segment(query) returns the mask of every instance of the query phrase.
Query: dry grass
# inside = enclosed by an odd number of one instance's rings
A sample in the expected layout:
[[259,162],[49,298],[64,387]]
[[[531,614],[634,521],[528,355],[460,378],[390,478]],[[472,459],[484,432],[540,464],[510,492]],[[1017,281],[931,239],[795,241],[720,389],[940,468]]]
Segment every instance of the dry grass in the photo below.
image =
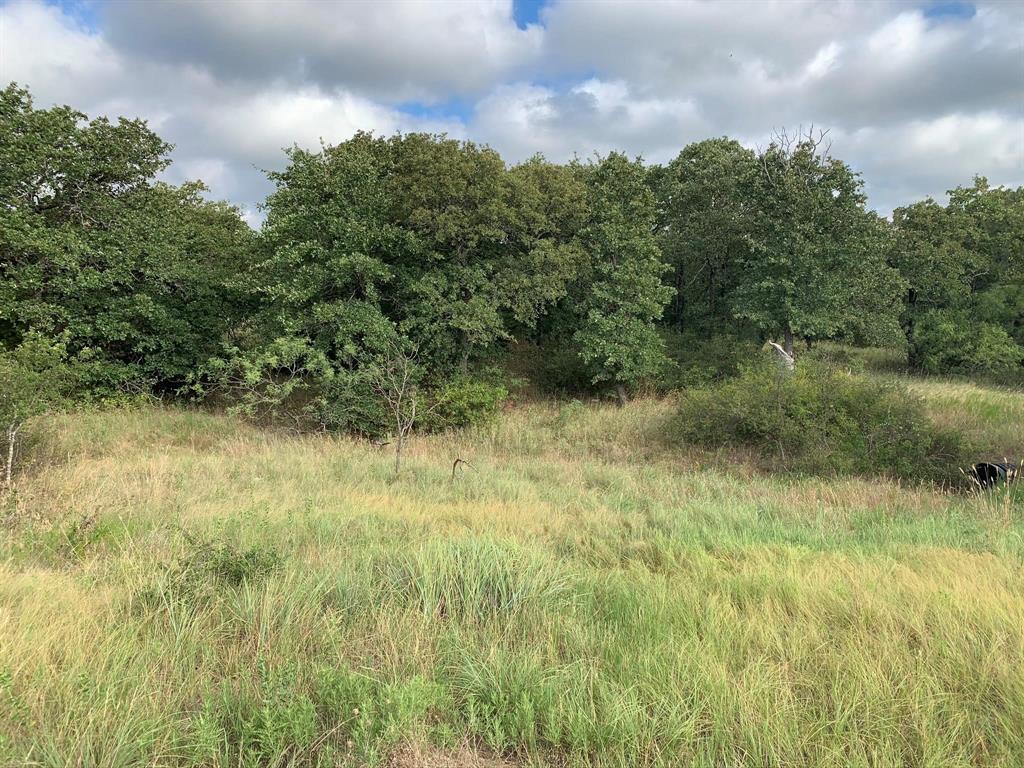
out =
[[[672,403],[646,400],[624,408],[541,403],[517,408],[486,428],[414,440],[403,476],[392,477],[390,455],[357,440],[260,432],[227,417],[168,409],[87,413],[51,419],[35,471],[21,480],[0,556],[0,756],[12,765],[168,766],[385,765],[748,765],[752,766],[1017,765],[1024,763],[1024,513],[1018,500],[957,496],[869,480],[763,476],[740,463],[719,468],[714,457],[670,451],[656,437]],[[1001,437],[1024,434],[1024,406],[1015,394],[927,382],[921,392],[981,434],[998,423]],[[972,405],[978,392],[1002,415]],[[450,478],[457,456],[473,464]]]

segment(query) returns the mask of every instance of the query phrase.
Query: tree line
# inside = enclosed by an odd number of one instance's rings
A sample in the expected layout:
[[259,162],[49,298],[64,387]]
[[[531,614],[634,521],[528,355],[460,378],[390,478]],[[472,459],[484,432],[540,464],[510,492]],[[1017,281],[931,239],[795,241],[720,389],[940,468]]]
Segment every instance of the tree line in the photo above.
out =
[[777,340],[789,351],[822,340],[904,347],[911,366],[927,372],[1020,375],[1024,358],[1024,188],[990,187],[983,178],[951,192],[946,205],[929,199],[897,209],[889,221],[868,210],[860,174],[831,154],[822,134],[777,135],[765,149],[753,150],[725,137],[692,143],[664,166],[618,153],[560,164],[538,157],[511,166],[489,147],[424,133],[381,137],[366,133],[316,151],[288,149],[286,169],[268,174],[276,187],[265,202],[266,222],[254,233],[230,204],[209,201],[200,182],[174,186],[159,180],[172,148],[139,120],[90,119],[68,106],[37,110],[28,91],[13,84],[0,92],[0,349],[5,360],[60,358],[63,378],[77,394],[104,398],[130,392],[221,394],[253,412],[274,411],[284,402],[301,403],[303,415],[326,427],[379,432],[392,422],[377,392],[382,374],[400,362],[411,380],[458,420],[496,392],[497,375],[513,348],[529,347],[573,372],[563,379],[625,399],[642,383],[657,384],[672,362],[666,339]]

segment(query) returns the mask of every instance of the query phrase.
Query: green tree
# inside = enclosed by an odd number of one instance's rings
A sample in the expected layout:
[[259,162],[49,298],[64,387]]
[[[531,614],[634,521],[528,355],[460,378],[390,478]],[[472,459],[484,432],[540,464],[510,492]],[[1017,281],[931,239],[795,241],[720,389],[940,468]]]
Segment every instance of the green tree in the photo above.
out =
[[896,210],[892,218],[895,232],[889,261],[901,272],[907,284],[902,321],[912,366],[935,372],[970,371],[1007,374],[1019,369],[1024,335],[1024,189],[992,188],[979,176],[971,187],[960,187],[951,191],[948,205],[943,206],[930,199]]
[[507,175],[503,161],[493,149],[421,133],[392,137],[389,143],[395,168],[388,187],[392,221],[411,235],[410,244],[395,264],[398,281],[393,307],[403,329],[434,367],[458,366],[465,372],[472,358],[509,335],[502,312],[506,297],[497,280],[510,254],[506,248],[510,212]]
[[[855,315],[848,311],[852,307],[878,314],[877,318],[862,315],[859,322],[891,328],[901,290],[899,274],[886,265],[884,249],[879,249],[880,226],[876,216],[865,211],[861,178],[846,165],[822,149],[823,135],[792,138],[783,133],[758,157],[759,171],[754,177],[755,216],[748,253],[734,297],[734,313],[758,326],[765,334],[782,334],[785,350],[792,355],[794,336],[812,340],[832,337],[848,332]],[[882,297],[869,297],[866,292],[870,286],[885,291]]]
[[622,154],[612,153],[598,162],[578,168],[588,187],[590,216],[579,237],[589,260],[581,304],[581,321],[574,337],[580,348],[580,356],[595,369],[593,382],[609,382],[614,386],[620,405],[627,401],[626,387],[659,372],[665,363],[664,344],[655,326],[674,290],[662,282],[669,268],[662,260],[655,236],[655,198],[648,185],[644,167],[639,159],[632,161]]
[[587,259],[578,237],[588,218],[587,188],[572,167],[548,162],[539,155],[509,170],[507,186],[509,196],[505,256],[496,274],[503,309],[514,322],[530,331],[550,309],[565,296]]
[[354,368],[367,357],[384,348],[396,330],[381,305],[394,278],[393,257],[409,246],[407,233],[389,222],[387,189],[389,174],[386,148],[367,134],[360,134],[348,142],[314,153],[295,148],[288,153],[289,165],[283,172],[269,174],[277,187],[268,200],[258,259],[247,280],[251,291],[260,301],[260,310],[253,322],[257,344],[268,338],[293,336],[306,339],[339,368]]
[[666,312],[666,320],[680,330],[695,327],[706,332],[713,332],[734,322],[730,300],[740,278],[740,266],[748,259],[754,209],[751,196],[754,177],[758,171],[755,153],[731,139],[721,138],[690,144],[665,167],[652,169],[652,184],[658,199],[658,239],[666,262],[671,266],[670,281],[676,292]]
[[154,177],[167,166],[170,147],[138,120],[91,120],[68,107],[36,110],[27,91],[12,85],[0,92],[0,342],[13,348],[31,331],[63,341],[70,357],[89,363],[94,386],[114,386],[131,382],[180,383],[214,349],[233,319],[237,295],[226,289],[226,278],[243,265],[253,235],[233,208],[203,200],[201,184],[176,188],[154,182]]

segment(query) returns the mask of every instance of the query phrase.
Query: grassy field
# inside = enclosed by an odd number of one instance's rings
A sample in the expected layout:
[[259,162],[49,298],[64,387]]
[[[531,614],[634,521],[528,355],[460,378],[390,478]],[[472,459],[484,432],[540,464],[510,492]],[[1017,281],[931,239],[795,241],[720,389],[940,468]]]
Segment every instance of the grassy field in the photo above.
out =
[[[1024,501],[1004,495],[966,496],[872,480],[763,476],[736,459],[669,450],[657,437],[671,404],[641,400],[624,409],[579,403],[519,405],[485,429],[415,439],[402,476],[392,478],[390,454],[353,439],[263,433],[228,417],[162,408],[77,414],[48,420],[35,466],[6,503],[0,553],[0,761],[17,766],[337,766],[1024,766]],[[1024,394],[927,380],[914,384],[940,416],[990,439],[997,453],[1024,436]],[[472,463],[452,474],[456,457]]]

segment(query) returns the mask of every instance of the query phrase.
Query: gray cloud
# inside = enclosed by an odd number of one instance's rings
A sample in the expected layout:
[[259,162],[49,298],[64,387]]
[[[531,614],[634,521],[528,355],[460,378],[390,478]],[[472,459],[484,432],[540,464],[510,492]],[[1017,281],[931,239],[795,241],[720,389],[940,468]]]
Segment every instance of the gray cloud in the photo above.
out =
[[242,82],[282,80],[290,84],[316,84],[328,90],[338,87],[387,100],[443,100],[451,94],[477,93],[501,77],[532,62],[539,53],[543,32],[537,27],[519,29],[512,16],[511,0],[482,0],[470,3],[433,3],[414,0],[392,0],[388,2],[324,2],[316,0],[291,0],[287,3],[191,2],[187,0],[167,0],[153,3],[122,2],[106,6],[102,15],[106,34],[112,45],[133,57],[199,67],[221,79]]
[[[169,2],[99,4],[95,29],[38,0],[16,0],[0,7],[0,76],[29,85],[40,104],[70,103],[92,114],[141,116],[176,146],[171,180],[201,176],[217,195],[241,204],[250,216],[270,187],[259,169],[281,167],[283,146],[338,142],[356,131],[436,130],[490,143],[512,162],[540,151],[555,159],[619,149],[657,161],[668,160],[690,141],[726,133],[752,146],[765,143],[774,127],[816,124],[832,128],[833,151],[865,173],[871,204],[883,212],[923,195],[940,195],[979,172],[995,183],[1024,184],[1024,4],[981,3],[972,17],[932,17],[902,2],[571,2],[557,0],[541,13],[541,24],[521,29],[514,23],[511,3],[403,2]],[[406,101],[443,105],[454,99],[470,105],[468,112],[438,118],[428,109],[412,113],[401,108]]]

